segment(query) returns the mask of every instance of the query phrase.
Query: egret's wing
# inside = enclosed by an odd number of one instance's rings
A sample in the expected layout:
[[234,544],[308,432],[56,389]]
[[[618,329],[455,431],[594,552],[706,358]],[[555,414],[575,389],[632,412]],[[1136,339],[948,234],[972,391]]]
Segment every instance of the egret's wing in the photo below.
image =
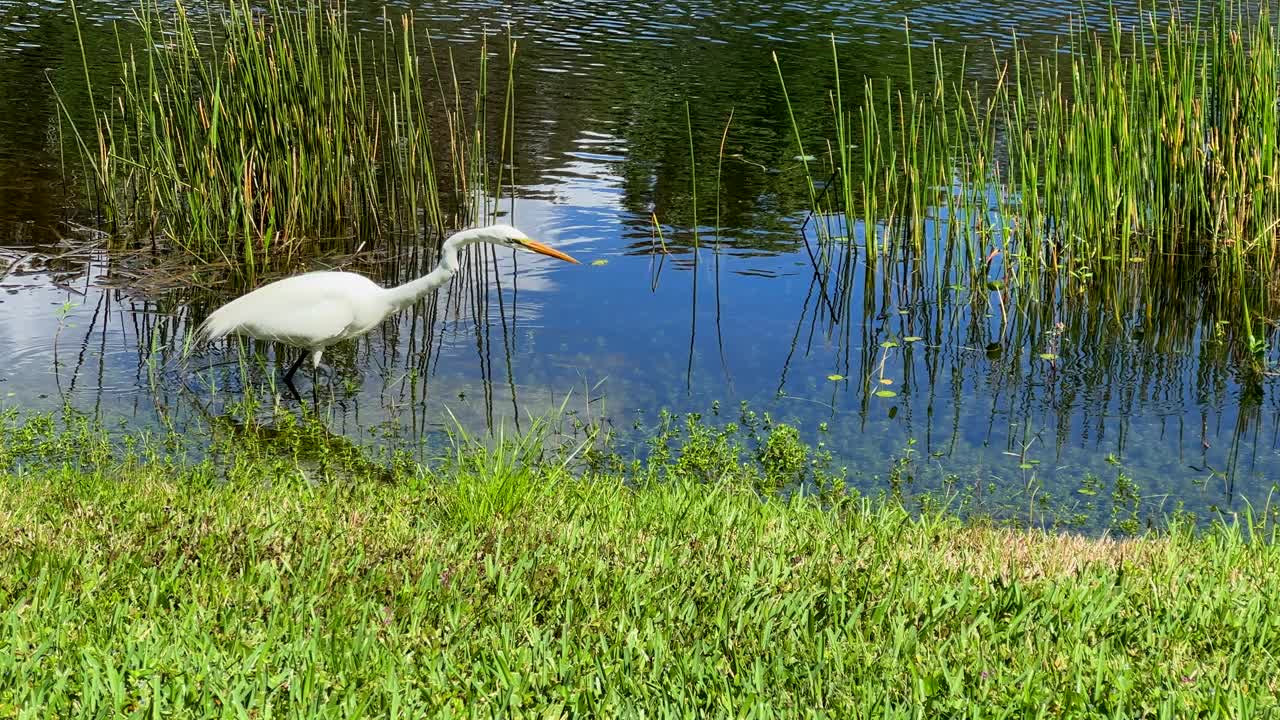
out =
[[334,281],[332,275],[321,277],[317,274],[292,277],[267,285],[232,301],[214,311],[197,330],[197,343],[210,342],[232,334],[240,334],[266,340],[274,340],[302,347],[326,345],[341,337],[353,321],[355,312],[352,301],[342,284]]
[[268,313],[245,319],[241,324],[238,333],[264,340],[273,340],[300,347],[310,347],[326,345],[342,338],[353,319],[353,313],[349,304],[334,300],[329,300],[316,303],[275,309]]

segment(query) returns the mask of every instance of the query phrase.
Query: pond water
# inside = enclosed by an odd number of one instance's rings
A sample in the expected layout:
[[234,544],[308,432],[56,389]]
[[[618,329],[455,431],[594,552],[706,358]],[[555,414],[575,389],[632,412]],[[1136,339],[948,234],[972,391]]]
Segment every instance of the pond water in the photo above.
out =
[[[821,103],[830,71],[830,35],[834,32],[846,71],[872,78],[905,76],[904,19],[916,43],[936,41],[945,53],[977,55],[1008,46],[1013,28],[1033,52],[1052,53],[1080,7],[1078,2],[719,2],[696,0],[666,4],[440,2],[414,11],[435,42],[465,60],[482,33],[517,36],[516,200],[507,218],[530,234],[580,258],[582,266],[498,252],[437,297],[359,342],[330,351],[320,399],[334,431],[367,443],[413,445],[459,420],[474,430],[521,423],[561,406],[626,433],[653,425],[660,410],[708,413],[717,403],[726,420],[736,419],[739,403],[799,426],[807,439],[825,442],[863,487],[879,487],[892,459],[914,440],[917,481],[993,491],[1026,507],[1035,491],[1067,505],[1098,499],[1101,518],[1115,490],[1137,495],[1145,516],[1185,507],[1201,514],[1265,502],[1280,472],[1275,378],[1241,371],[1214,334],[1219,325],[1192,276],[1139,267],[1104,297],[1054,297],[1005,309],[996,294],[976,302],[919,267],[857,265],[844,314],[815,276],[806,246],[804,196],[771,52],[794,74],[793,99]],[[109,257],[69,230],[57,141],[57,108],[48,84],[74,80],[84,70],[66,2],[0,2],[0,407],[56,410],[65,404],[129,428],[156,426],[162,417],[183,427],[221,410],[245,382],[263,387],[278,370],[266,366],[243,372],[233,353],[208,353],[184,363],[171,350],[226,289],[192,287],[138,258]],[[695,136],[716,143],[733,108],[720,201],[722,234],[691,232],[686,99]],[[132,2],[82,3],[93,71],[107,73],[116,51],[110,22],[128,17]],[[376,28],[382,5],[351,1],[350,14]],[[1090,474],[1102,479],[1098,496],[1078,493]],[[966,64],[968,78],[982,83],[985,63]],[[1106,3],[1088,3],[1091,18],[1104,19]],[[654,216],[663,224],[665,249],[653,237]],[[1121,17],[1136,17],[1134,6],[1118,4]]]

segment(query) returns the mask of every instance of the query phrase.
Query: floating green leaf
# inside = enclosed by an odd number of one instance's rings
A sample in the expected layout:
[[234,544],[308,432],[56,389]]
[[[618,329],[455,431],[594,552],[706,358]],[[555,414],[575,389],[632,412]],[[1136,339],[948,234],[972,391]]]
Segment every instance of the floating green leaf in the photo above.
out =
[[1052,353],[1047,352],[1043,353],[1039,353],[1039,358],[1050,361],[1058,359],[1058,355]]
[[606,259],[598,259],[591,262],[592,266],[602,266],[607,265],[609,261]]
[[903,341],[907,343],[912,343],[917,342],[923,339],[922,337],[918,336],[908,336],[903,338]]
[[889,398],[896,397],[897,393],[895,391],[883,389],[876,392],[875,395],[882,398]]
[[879,381],[880,384],[885,385],[892,385],[894,382],[894,380],[889,378],[881,378]]
[[826,377],[830,381],[840,381],[845,379],[843,375],[837,374],[831,374]]
[[897,347],[899,343],[892,341],[885,341],[881,343],[881,347],[886,349],[891,348]]

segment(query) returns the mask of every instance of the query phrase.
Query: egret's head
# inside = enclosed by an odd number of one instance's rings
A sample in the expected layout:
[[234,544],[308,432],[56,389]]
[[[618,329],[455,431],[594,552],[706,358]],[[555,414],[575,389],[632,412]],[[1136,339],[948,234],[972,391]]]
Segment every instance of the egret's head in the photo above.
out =
[[487,242],[507,247],[526,250],[534,252],[577,264],[577,260],[565,253],[530,238],[523,232],[512,226],[504,224],[498,224],[477,229],[478,241]]

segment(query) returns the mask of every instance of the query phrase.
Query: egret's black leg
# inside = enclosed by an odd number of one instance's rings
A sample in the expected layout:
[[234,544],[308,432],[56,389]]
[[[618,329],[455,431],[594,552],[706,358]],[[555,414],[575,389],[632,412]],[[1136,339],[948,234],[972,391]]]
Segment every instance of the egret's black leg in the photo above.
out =
[[286,385],[289,390],[297,403],[301,406],[303,403],[302,398],[300,394],[294,385],[291,380],[287,380]]
[[307,353],[303,351],[288,369],[284,377],[285,383],[292,385],[292,377],[299,368],[307,356]]
[[307,352],[302,352],[295,362],[289,368],[284,377],[284,382],[291,392],[297,402],[301,405],[302,401],[300,394],[293,383],[293,376],[307,356]]

